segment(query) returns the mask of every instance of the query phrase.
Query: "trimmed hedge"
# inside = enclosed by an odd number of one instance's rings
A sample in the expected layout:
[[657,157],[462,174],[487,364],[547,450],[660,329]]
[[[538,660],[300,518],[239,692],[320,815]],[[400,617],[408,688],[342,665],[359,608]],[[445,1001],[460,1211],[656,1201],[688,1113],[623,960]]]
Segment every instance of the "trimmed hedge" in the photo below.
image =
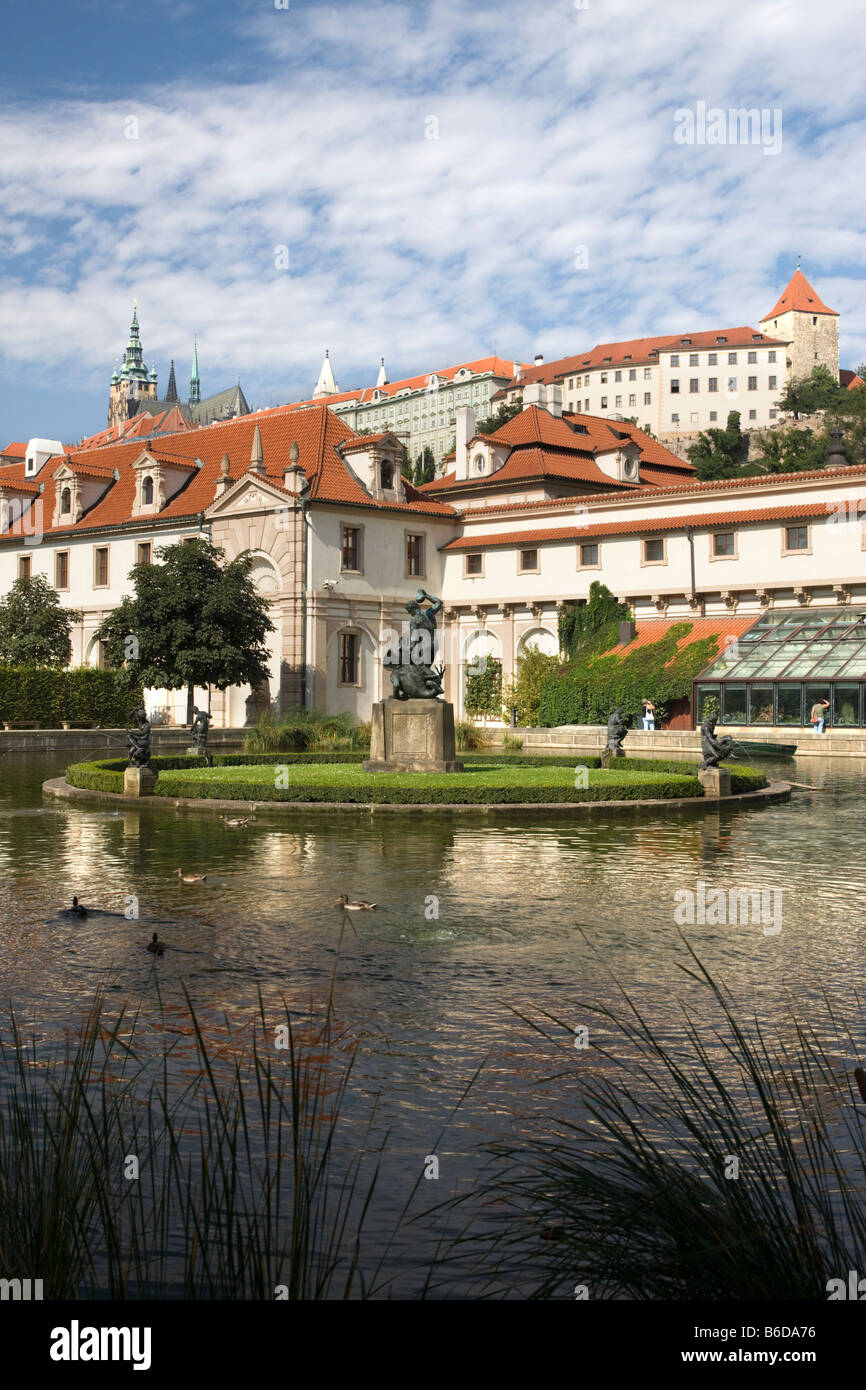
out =
[[34,721],[46,728],[58,728],[64,721],[91,722],[107,728],[125,727],[131,710],[143,700],[141,687],[131,682],[126,671],[83,666],[70,669],[46,667],[0,667],[0,721]]
[[[309,754],[214,754],[213,767],[342,764],[358,771],[352,779],[329,785],[318,782],[297,782],[285,789],[265,782],[209,777],[197,781],[170,775],[203,767],[202,759],[192,756],[156,757],[152,760],[160,775],[154,793],[162,797],[223,799],[241,801],[289,801],[418,804],[505,804],[519,802],[563,802],[675,798],[703,795],[695,762],[622,758],[594,785],[579,789],[569,785],[515,785],[494,787],[457,780],[460,774],[416,775],[404,785],[398,785],[399,777],[365,774],[358,765],[365,755]],[[489,773],[498,768],[600,768],[598,756],[572,757],[515,756],[499,759],[484,755],[466,755],[467,772]],[[126,759],[110,759],[72,764],[65,775],[69,785],[100,792],[122,793]],[[766,785],[767,777],[753,768],[731,768],[733,793],[755,791]]]

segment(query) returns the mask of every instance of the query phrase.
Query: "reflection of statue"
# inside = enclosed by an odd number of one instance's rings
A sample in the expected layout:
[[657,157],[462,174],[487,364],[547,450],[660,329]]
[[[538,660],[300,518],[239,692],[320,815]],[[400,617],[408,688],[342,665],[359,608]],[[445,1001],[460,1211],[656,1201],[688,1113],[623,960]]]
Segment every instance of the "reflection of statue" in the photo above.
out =
[[151,757],[150,739],[151,735],[151,724],[143,705],[132,711],[129,719],[138,723],[138,729],[127,727],[127,739],[130,755],[130,766],[145,767],[150,765]]
[[606,751],[615,756],[623,756],[622,744],[628,730],[621,707],[617,706],[609,717],[607,725],[607,736]]
[[[442,682],[444,666],[434,667],[432,661],[435,653],[436,615],[442,608],[442,600],[431,596],[422,589],[418,589],[415,600],[410,600],[405,606],[410,616],[409,652],[402,651],[400,662],[384,661],[389,673],[396,699],[423,698],[434,699],[444,693]],[[425,599],[431,606],[425,609],[420,606]]]
[[208,733],[211,716],[209,712],[194,707],[194,719],[191,726],[192,741],[197,755],[203,756],[210,761],[207,751],[207,743]]
[[720,762],[731,755],[733,739],[728,735],[718,739],[715,735],[716,721],[714,717],[709,717],[700,725],[702,758],[701,769],[717,768]]

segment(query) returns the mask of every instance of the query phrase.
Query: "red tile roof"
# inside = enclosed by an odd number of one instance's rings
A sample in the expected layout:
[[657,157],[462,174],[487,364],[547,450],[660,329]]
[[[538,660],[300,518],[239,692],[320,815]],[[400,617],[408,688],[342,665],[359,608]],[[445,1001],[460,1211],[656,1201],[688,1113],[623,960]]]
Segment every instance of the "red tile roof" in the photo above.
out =
[[26,450],[27,446],[25,442],[10,442],[0,453],[8,457],[24,459],[26,456]]
[[[658,517],[590,524],[543,528],[456,538],[444,544],[441,549],[445,551],[488,549],[512,546],[529,542],[538,543],[577,539],[591,540],[603,536],[621,536],[644,533],[681,531],[690,526],[696,529],[734,526],[769,520],[795,520],[832,515],[832,504],[824,503],[799,503],[763,508],[672,517]],[[866,511],[866,500],[859,505],[861,510]]]
[[848,369],[840,369],[839,376],[841,386],[849,390],[866,385],[862,377]]
[[494,356],[461,363],[454,366],[387,383],[380,387],[359,388],[314,400],[295,403],[288,407],[293,410],[302,409],[310,405],[332,405],[352,400],[360,404],[371,404],[377,391],[392,399],[399,391],[425,389],[433,376],[451,381],[461,369],[466,369],[475,375],[490,373],[511,380],[514,376],[514,361]]
[[773,309],[761,319],[762,323],[793,310],[809,313],[830,315],[838,317],[838,313],[826,306],[798,267]]
[[[293,440],[298,442],[300,464],[310,482],[310,500],[453,518],[457,516],[452,507],[422,495],[407,483],[407,503],[381,503],[370,497],[350,472],[337,451],[337,445],[356,437],[353,430],[322,405],[300,412],[265,412],[219,422],[170,437],[170,453],[159,442],[147,447],[137,440],[104,446],[96,450],[71,449],[68,456],[74,469],[97,475],[108,483],[107,490],[76,524],[51,528],[50,520],[54,513],[55,481],[52,475],[64,457],[47,462],[37,481],[43,482],[43,530],[68,532],[119,526],[131,520],[135,493],[135,472],[132,465],[146,447],[153,457],[190,467],[190,479],[157,515],[146,518],[151,526],[157,521],[185,518],[204,512],[214,501],[223,453],[228,453],[232,478],[236,480],[249,470],[254,431],[258,423],[262,439],[265,475],[281,489]],[[23,480],[23,463],[10,465],[3,473],[5,485],[16,488]],[[203,463],[191,471],[196,457]],[[116,482],[113,478],[115,468],[120,475]]]
[[718,637],[722,643],[728,638],[738,637],[748,630],[757,620],[756,615],[745,617],[735,617],[658,619],[636,620],[636,637],[629,643],[615,646],[601,656],[611,655],[624,656],[641,647],[660,641],[674,625],[686,621],[691,623],[691,631],[676,641],[676,652],[697,641],[713,636]]

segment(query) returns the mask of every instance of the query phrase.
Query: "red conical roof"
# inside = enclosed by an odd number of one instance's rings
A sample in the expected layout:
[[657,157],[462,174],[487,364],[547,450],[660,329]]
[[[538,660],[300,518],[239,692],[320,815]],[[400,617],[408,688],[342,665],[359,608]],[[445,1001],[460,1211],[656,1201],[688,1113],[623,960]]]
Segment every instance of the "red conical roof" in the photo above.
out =
[[798,267],[773,309],[760,320],[762,323],[793,310],[816,314],[838,315],[837,311],[830,309],[821,299]]

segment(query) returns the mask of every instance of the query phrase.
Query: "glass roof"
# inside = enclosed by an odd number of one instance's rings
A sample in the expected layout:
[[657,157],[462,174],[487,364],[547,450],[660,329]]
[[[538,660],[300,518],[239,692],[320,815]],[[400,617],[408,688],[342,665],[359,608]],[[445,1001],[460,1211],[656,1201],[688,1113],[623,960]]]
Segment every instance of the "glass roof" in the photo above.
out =
[[827,608],[808,612],[766,612],[748,631],[732,641],[701,674],[699,679],[754,680],[769,678],[775,680],[830,679],[839,676],[849,679],[866,679],[866,611],[847,608]]

